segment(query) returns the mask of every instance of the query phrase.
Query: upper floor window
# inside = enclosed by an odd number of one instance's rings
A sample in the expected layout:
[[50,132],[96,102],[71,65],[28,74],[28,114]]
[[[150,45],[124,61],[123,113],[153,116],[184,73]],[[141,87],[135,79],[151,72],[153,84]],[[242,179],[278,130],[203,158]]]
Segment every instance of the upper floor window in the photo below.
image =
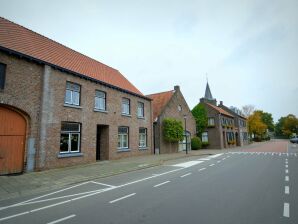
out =
[[4,89],[6,74],[6,65],[1,63],[0,64],[0,89]]
[[215,122],[213,117],[209,117],[211,118],[208,118],[208,126],[212,126],[210,127],[215,126]]
[[140,117],[144,117],[144,103],[140,102],[138,102],[137,116]]
[[130,100],[126,98],[122,98],[122,114],[130,115]]
[[105,111],[106,109],[106,93],[102,91],[96,90],[95,93],[95,109],[101,110]]
[[129,128],[127,127],[119,127],[118,130],[118,149],[127,149],[128,147],[129,141],[128,143],[129,139]]
[[139,128],[139,146],[140,148],[144,148],[147,147],[147,129],[145,128]]
[[62,122],[61,127],[60,147],[60,153],[70,153],[79,152],[80,150],[80,141],[81,127],[80,123],[66,122]]
[[178,111],[182,111],[182,106],[180,105],[178,105]]
[[81,86],[77,84],[69,82],[66,82],[66,86],[65,101],[66,104],[74,105],[79,106],[80,104],[80,94]]

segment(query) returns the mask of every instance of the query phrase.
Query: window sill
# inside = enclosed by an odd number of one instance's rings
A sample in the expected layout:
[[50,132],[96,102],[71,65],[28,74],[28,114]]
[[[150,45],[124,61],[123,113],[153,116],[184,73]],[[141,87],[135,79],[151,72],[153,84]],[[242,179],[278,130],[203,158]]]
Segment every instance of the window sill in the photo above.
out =
[[64,107],[69,107],[79,109],[83,109],[81,108],[83,107],[74,105],[68,104],[64,104]]
[[140,152],[141,151],[150,149],[147,147],[139,147]]
[[127,148],[119,148],[118,147],[117,152],[128,152],[132,150],[128,148]]
[[127,117],[133,117],[129,114],[123,114],[123,113],[120,115]]
[[145,117],[139,117],[139,116],[136,118],[145,120]]
[[83,153],[79,152],[77,153],[60,153],[56,156],[59,158],[63,158],[74,157],[82,157],[83,155]]
[[108,111],[104,110],[102,110],[94,108],[94,112],[108,113]]

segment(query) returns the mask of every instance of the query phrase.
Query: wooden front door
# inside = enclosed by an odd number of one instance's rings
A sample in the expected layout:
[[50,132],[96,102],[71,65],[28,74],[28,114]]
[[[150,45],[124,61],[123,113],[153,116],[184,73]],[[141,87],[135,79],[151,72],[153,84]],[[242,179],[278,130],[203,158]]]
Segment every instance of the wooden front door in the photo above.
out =
[[24,118],[18,113],[14,111],[4,107],[0,107],[0,175],[6,174],[19,173],[23,171],[24,161],[24,151],[26,131],[26,122]]

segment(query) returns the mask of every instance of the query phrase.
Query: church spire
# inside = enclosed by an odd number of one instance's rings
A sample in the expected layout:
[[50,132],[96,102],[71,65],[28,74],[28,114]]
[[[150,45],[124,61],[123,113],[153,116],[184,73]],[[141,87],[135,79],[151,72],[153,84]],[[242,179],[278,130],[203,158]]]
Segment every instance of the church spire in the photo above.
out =
[[213,99],[210,88],[207,80],[207,83],[205,93],[205,97],[204,98],[209,100],[213,100]]

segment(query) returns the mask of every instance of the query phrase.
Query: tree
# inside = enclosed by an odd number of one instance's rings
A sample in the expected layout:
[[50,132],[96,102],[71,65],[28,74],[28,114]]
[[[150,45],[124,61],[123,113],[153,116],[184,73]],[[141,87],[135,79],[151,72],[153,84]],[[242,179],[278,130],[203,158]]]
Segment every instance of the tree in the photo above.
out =
[[267,125],[263,123],[261,116],[261,113],[258,111],[256,111],[248,117],[248,128],[250,135],[254,134],[254,137],[263,138],[265,134],[267,129]]
[[285,117],[281,117],[278,121],[275,126],[275,135],[281,137],[287,137],[287,138],[294,134],[298,134],[298,119],[295,115],[291,114],[290,114]]
[[294,134],[297,134],[298,130],[298,120],[295,115],[291,114],[289,114],[286,118],[285,116],[284,122],[282,127],[282,131],[285,136],[289,137]]
[[255,110],[255,106],[253,105],[246,105],[242,107],[241,112],[242,112],[244,116],[249,117]]
[[196,122],[197,136],[201,138],[201,136],[205,129],[207,128],[208,122],[207,112],[203,104],[199,103],[191,111],[194,117]]
[[271,113],[265,112],[261,110],[257,110],[257,112],[259,112],[261,116],[262,122],[267,125],[268,130],[272,132],[273,130],[274,132],[274,125],[273,118]]
[[183,140],[184,134],[184,132],[182,122],[177,120],[173,118],[165,118],[163,121],[163,132],[165,140],[172,143],[177,142]]

